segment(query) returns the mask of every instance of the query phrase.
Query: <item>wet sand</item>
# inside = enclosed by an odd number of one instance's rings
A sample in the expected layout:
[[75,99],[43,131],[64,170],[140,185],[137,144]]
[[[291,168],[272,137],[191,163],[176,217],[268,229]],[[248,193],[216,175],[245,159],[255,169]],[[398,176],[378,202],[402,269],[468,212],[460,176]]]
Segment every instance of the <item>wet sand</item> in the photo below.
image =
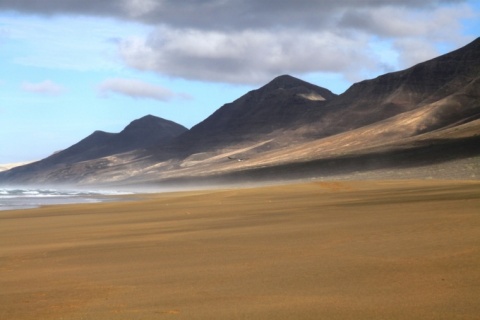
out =
[[216,190],[148,195],[141,199],[95,204],[63,205],[26,210],[0,212],[0,319],[340,319],[477,319],[480,314],[480,182],[430,181],[352,181],[348,182],[318,182],[246,189]]

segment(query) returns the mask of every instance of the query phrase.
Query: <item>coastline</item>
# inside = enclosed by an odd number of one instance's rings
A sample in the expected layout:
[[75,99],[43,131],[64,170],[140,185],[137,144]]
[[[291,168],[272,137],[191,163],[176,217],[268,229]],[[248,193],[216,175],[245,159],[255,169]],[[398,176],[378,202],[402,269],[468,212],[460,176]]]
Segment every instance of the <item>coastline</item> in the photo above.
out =
[[115,201],[120,196],[133,194],[132,192],[122,191],[100,190],[73,189],[71,188],[54,188],[12,187],[0,187],[0,211],[31,209],[47,206],[75,204],[90,203],[96,203],[110,201]]
[[119,201],[88,204],[55,205],[26,210],[0,211],[0,270],[4,276],[0,280],[0,314],[2,318],[15,319],[240,319],[320,318],[337,319],[353,318],[358,319],[386,318],[409,319],[468,318],[479,314],[480,278],[478,274],[480,259],[480,214],[480,181],[405,180],[401,181],[324,181],[270,186],[118,196]]

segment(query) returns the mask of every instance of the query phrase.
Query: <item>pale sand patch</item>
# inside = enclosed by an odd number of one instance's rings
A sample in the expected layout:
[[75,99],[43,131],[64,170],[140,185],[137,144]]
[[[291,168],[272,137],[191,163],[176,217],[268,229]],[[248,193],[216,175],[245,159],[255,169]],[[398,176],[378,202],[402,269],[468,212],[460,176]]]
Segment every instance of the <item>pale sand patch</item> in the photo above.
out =
[[475,319],[480,313],[480,182],[430,181],[371,181],[367,182],[322,182],[269,187],[150,195],[141,201],[60,206],[0,213],[0,319]]
[[16,167],[26,165],[33,162],[34,161],[30,161],[28,162],[22,162],[14,163],[4,164],[0,164],[0,172],[9,170]]

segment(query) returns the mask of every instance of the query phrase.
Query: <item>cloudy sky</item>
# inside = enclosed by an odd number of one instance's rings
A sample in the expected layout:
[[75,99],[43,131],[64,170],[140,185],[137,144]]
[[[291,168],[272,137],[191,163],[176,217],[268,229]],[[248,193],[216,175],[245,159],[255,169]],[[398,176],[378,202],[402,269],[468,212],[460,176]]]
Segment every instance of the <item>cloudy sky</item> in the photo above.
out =
[[0,0],[0,164],[40,159],[77,142],[97,129],[117,133],[132,120],[150,114],[173,120],[189,128],[223,105],[283,74],[290,74],[329,89],[336,93],[342,93],[354,82],[405,68],[463,46],[480,35],[480,0],[472,0],[182,0]]

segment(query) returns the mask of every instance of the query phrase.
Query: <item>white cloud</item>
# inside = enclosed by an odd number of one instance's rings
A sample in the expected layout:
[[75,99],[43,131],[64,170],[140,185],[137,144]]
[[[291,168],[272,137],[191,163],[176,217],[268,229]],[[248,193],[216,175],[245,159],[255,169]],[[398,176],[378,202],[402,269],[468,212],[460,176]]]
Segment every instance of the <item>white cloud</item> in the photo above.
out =
[[[351,3],[348,10],[339,6],[332,11],[333,15],[320,22],[318,29],[283,26],[279,28],[247,28],[233,31],[229,28],[210,30],[198,28],[179,28],[163,25],[145,37],[125,38],[119,45],[120,55],[129,66],[138,69],[181,78],[207,81],[250,84],[260,84],[280,74],[288,73],[298,75],[310,73],[332,72],[341,74],[351,82],[375,76],[384,72],[407,67],[439,55],[438,46],[446,44],[452,49],[466,43],[471,39],[461,36],[461,19],[473,17],[472,10],[468,5],[446,6],[438,6],[438,2],[432,1],[419,5],[391,1],[389,6],[385,1],[383,6],[373,7],[360,7]],[[381,53],[371,49],[381,47],[385,48]],[[381,56],[389,52],[394,54],[390,57]]]
[[[156,72],[163,76],[179,77],[183,79],[258,85],[280,74],[289,73],[299,76],[315,73],[336,73],[351,81],[375,76],[387,70],[397,70],[440,54],[439,47],[452,49],[471,41],[473,36],[462,36],[463,21],[475,18],[473,6],[464,0],[302,0],[294,1],[272,0],[247,0],[243,1],[225,0],[184,1],[181,5],[176,0],[106,0],[62,1],[54,0],[32,1],[0,0],[0,8],[57,17],[53,21],[63,23],[37,33],[39,38],[33,41],[34,54],[16,59],[18,63],[36,66],[55,66],[82,70],[118,68],[122,62],[135,69]],[[144,24],[137,32],[123,32],[126,28],[105,30],[93,19],[85,16],[113,17],[122,22],[129,21]],[[66,23],[72,19],[69,15],[75,15],[77,23],[73,31]],[[23,26],[10,21],[14,35]],[[65,40],[65,29],[69,34],[69,39]],[[118,53],[111,49],[118,45]],[[382,47],[381,53],[373,50]],[[94,34],[83,30],[95,30]]]
[[436,57],[438,53],[433,45],[420,39],[410,38],[412,39],[407,39],[397,40],[394,45],[397,50],[402,53],[399,57],[399,61],[401,65],[405,67],[409,67],[421,62],[423,62]]
[[[470,40],[469,37],[462,36],[462,27],[461,23],[462,19],[473,17],[473,12],[469,7],[465,6],[438,8],[429,12],[423,12],[419,13],[414,17],[407,18],[408,13],[404,13],[405,16],[403,25],[395,26],[390,25],[385,21],[383,24],[391,29],[393,48],[398,54],[398,64],[399,68],[405,68],[433,58],[440,54],[438,47],[444,45],[451,50],[455,49],[465,44]],[[394,33],[402,29],[407,30],[406,24],[410,24],[409,31],[397,34]]]
[[133,18],[141,17],[149,12],[153,11],[159,7],[160,3],[155,1],[156,0],[123,0],[122,5],[125,12]]
[[44,81],[36,83],[30,82],[23,82],[21,86],[21,87],[24,91],[41,94],[52,95],[58,95],[64,92],[65,91],[64,87],[50,80],[44,80]]
[[427,10],[413,10],[409,8],[383,7],[372,9],[347,10],[343,15],[340,21],[340,27],[353,29],[382,37],[388,37],[423,36],[428,35],[445,39],[446,37],[452,40],[452,35],[458,35],[460,30],[460,19],[470,17],[472,13],[471,9],[465,5],[453,7],[440,7]]
[[178,94],[168,89],[161,86],[155,85],[134,79],[118,78],[110,78],[102,82],[97,88],[102,96],[107,97],[112,93],[129,96],[129,97],[137,99],[152,99],[162,101],[168,101],[174,98],[184,98],[186,99],[191,98],[186,94]]
[[354,74],[367,67],[375,68],[375,58],[365,51],[368,46],[368,38],[363,36],[352,39],[330,32],[306,33],[285,30],[276,32],[264,30],[233,32],[227,33],[215,31],[206,31],[187,29],[183,30],[161,27],[147,39],[133,38],[123,41],[120,46],[120,54],[128,65],[137,69],[153,71],[171,76],[189,79],[236,83],[258,84],[267,81],[280,74],[289,73],[297,74],[313,72],[342,72]]
[[363,9],[367,10],[388,7],[417,9],[421,8],[429,10],[440,5],[464,3],[465,0],[333,0],[298,0],[294,1],[280,0],[201,0],[191,0],[179,2],[178,0],[88,0],[77,1],[73,0],[64,1],[54,0],[30,1],[26,0],[2,0],[0,4],[0,9],[48,15],[61,14],[86,15],[92,15],[134,20],[154,25],[166,24],[175,28],[192,28],[206,30],[240,30],[264,28],[279,26],[310,29],[328,25],[346,8],[357,10]]

